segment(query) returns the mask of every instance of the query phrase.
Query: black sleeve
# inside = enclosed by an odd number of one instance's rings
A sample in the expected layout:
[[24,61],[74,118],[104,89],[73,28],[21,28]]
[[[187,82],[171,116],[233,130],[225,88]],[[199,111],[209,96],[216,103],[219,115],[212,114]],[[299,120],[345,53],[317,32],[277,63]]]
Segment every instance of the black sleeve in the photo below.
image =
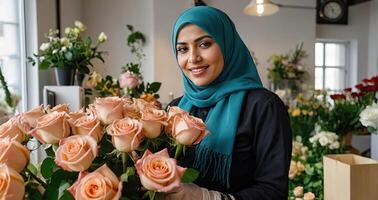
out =
[[288,174],[291,158],[292,141],[290,125],[287,110],[282,102],[278,97],[274,95],[266,101],[258,103],[253,109],[254,110],[251,118],[252,137],[252,152],[255,166],[251,173],[253,173],[253,180],[250,184],[233,194],[236,199],[249,200],[287,200],[288,192]]

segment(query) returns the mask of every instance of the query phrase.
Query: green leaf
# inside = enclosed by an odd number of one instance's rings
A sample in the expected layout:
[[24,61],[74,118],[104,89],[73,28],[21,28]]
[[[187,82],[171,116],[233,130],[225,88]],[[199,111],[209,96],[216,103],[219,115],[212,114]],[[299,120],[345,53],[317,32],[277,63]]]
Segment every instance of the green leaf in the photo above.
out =
[[31,163],[29,161],[29,165],[28,163],[27,168],[31,173],[36,174],[38,173],[38,169]]
[[66,190],[65,190],[63,195],[58,199],[61,200],[74,200],[74,198],[71,193]]
[[152,83],[151,83],[147,89],[148,92],[155,93],[160,89],[161,85],[161,83],[159,82],[154,82]]
[[45,60],[46,61],[42,61],[39,65],[39,68],[42,69],[48,69],[50,64],[49,62]]
[[121,181],[126,182],[128,182],[128,177],[135,174],[135,168],[133,167],[127,167],[127,168],[126,172],[121,175]]
[[68,51],[64,54],[65,58],[69,61],[72,61],[73,55],[70,51]]
[[185,172],[182,178],[181,179],[182,182],[185,183],[191,183],[197,179],[199,175],[199,171],[196,170],[191,168],[188,168]]
[[53,158],[49,157],[47,157],[47,158],[43,160],[41,167],[41,172],[42,176],[46,179],[48,179],[52,176],[54,169],[56,166],[56,165]]
[[48,186],[43,194],[43,195],[42,199],[45,200],[54,200],[58,199],[58,188],[53,185],[48,185]]
[[70,183],[66,181],[62,181],[59,187],[59,191],[58,198],[61,199],[61,198],[64,194],[67,188],[69,188],[71,184]]
[[156,192],[157,191],[149,191],[147,192],[150,200],[154,200]]
[[63,180],[66,182],[69,178],[70,176],[70,172],[65,171],[62,169],[60,169],[56,171],[52,174],[51,179],[51,181],[50,185],[53,185],[57,188],[59,188]]
[[91,38],[90,37],[86,37],[85,42],[86,45],[90,46],[92,42]]

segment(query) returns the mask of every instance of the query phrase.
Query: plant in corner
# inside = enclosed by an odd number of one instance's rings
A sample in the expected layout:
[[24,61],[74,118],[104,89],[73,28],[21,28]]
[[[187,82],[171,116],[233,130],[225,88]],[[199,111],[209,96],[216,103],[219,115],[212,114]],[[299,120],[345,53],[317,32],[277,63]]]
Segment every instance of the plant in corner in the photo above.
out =
[[34,54],[33,57],[28,57],[28,61],[34,65],[38,63],[39,69],[44,69],[55,68],[57,77],[58,85],[73,85],[75,76],[76,74],[80,86],[85,75],[90,73],[89,65],[93,67],[92,60],[96,58],[104,62],[103,55],[105,52],[98,50],[99,45],[107,41],[107,36],[102,32],[101,32],[94,47],[92,44],[92,39],[88,36],[84,39],[81,34],[87,28],[79,21],[75,21],[75,28],[67,27],[65,29],[65,37],[59,37],[59,30],[54,30],[50,29],[48,34],[46,37],[48,41],[40,45],[40,54]]

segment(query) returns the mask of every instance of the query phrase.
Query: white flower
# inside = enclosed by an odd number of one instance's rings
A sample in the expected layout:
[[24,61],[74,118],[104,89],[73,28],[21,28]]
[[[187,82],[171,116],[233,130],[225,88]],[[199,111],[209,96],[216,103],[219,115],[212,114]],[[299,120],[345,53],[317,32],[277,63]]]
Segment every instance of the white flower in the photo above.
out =
[[63,46],[61,49],[62,52],[66,52],[67,51],[67,47]]
[[360,121],[363,126],[368,127],[372,127],[376,129],[378,128],[378,104],[374,103],[371,105],[366,107],[360,114]]
[[52,54],[56,54],[58,51],[59,50],[55,49],[52,51]]
[[41,63],[45,58],[46,57],[42,56],[39,58],[40,60]]
[[50,44],[51,43],[42,43],[40,47],[41,52],[42,51],[46,51],[48,48],[49,50]]
[[65,46],[68,46],[69,42],[69,41],[66,37],[62,37],[60,40],[60,43]]
[[71,33],[72,29],[70,27],[66,27],[65,30],[65,34],[67,35]]
[[106,40],[107,42],[107,37],[104,32],[101,32],[99,36],[98,37],[98,41],[101,43],[105,42]]
[[84,31],[86,28],[82,22],[77,20],[74,22],[74,23],[77,28],[81,31]]
[[303,194],[303,187],[301,186],[297,186],[293,191],[293,192],[296,198],[297,197],[301,197]]
[[331,149],[338,149],[340,147],[340,143],[337,141],[333,142],[329,147]]
[[275,93],[278,97],[279,95],[279,98],[283,101],[285,101],[287,97],[287,94],[285,90],[276,90]]
[[296,136],[295,139],[297,142],[302,142],[302,137],[300,136]]

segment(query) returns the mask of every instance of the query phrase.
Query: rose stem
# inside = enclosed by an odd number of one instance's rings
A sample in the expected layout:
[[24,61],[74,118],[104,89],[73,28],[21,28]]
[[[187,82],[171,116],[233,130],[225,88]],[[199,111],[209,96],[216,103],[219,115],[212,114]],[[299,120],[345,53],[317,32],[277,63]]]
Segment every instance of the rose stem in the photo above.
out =
[[127,169],[128,154],[126,152],[122,152],[122,159],[123,169],[123,173],[125,173]]
[[39,178],[34,174],[27,168],[25,168],[25,171],[29,173],[27,174],[30,174],[30,176],[43,186],[45,188],[47,188],[47,184],[42,180]]
[[183,149],[183,147],[184,145],[177,143],[177,145],[175,153],[175,159],[177,160],[179,156],[180,156]]

